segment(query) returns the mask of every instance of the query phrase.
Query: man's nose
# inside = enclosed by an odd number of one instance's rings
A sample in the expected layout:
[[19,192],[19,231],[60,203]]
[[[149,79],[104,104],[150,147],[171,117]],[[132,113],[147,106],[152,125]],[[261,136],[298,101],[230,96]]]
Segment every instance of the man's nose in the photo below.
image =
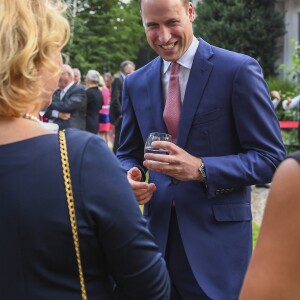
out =
[[161,27],[160,28],[158,34],[159,41],[164,44],[165,44],[170,40],[172,35],[171,35],[170,31],[167,27],[163,26]]

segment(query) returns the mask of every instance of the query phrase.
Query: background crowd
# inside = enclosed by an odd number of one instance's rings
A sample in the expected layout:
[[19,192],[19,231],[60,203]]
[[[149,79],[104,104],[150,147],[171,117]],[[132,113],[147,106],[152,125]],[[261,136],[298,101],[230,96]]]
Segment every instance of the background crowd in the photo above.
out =
[[122,87],[125,76],[131,73],[135,70],[135,64],[127,60],[120,63],[120,72],[113,75],[108,71],[102,75],[96,70],[89,70],[85,76],[85,81],[83,85],[81,82],[81,71],[77,68],[73,68],[65,63],[59,79],[58,86],[53,95],[51,105],[40,112],[40,117],[43,122],[58,125],[55,129],[60,130],[68,128],[75,128],[88,131],[95,134],[99,134],[115,153],[119,145],[119,138],[122,121],[121,107],[122,103]]

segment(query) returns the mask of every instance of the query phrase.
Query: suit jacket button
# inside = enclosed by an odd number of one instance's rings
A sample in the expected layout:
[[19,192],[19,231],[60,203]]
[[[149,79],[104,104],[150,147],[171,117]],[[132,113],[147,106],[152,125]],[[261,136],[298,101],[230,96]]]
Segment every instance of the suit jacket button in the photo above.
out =
[[175,185],[177,185],[179,182],[180,181],[174,178],[172,178],[172,183]]

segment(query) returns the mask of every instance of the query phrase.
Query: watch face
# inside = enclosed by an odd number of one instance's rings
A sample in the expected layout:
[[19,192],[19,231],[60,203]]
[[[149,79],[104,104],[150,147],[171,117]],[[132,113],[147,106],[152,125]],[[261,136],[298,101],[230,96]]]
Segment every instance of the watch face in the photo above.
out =
[[204,164],[202,163],[199,169],[200,173],[202,177],[202,179],[204,182],[206,178],[205,167],[204,169]]

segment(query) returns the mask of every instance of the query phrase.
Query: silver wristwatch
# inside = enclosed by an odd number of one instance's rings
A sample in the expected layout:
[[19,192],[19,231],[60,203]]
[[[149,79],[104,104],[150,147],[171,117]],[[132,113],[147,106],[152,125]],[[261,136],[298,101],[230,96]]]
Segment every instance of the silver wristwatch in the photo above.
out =
[[199,173],[200,171],[201,177],[202,177],[201,182],[205,182],[206,180],[206,176],[205,167],[203,161],[202,162],[199,168]]

